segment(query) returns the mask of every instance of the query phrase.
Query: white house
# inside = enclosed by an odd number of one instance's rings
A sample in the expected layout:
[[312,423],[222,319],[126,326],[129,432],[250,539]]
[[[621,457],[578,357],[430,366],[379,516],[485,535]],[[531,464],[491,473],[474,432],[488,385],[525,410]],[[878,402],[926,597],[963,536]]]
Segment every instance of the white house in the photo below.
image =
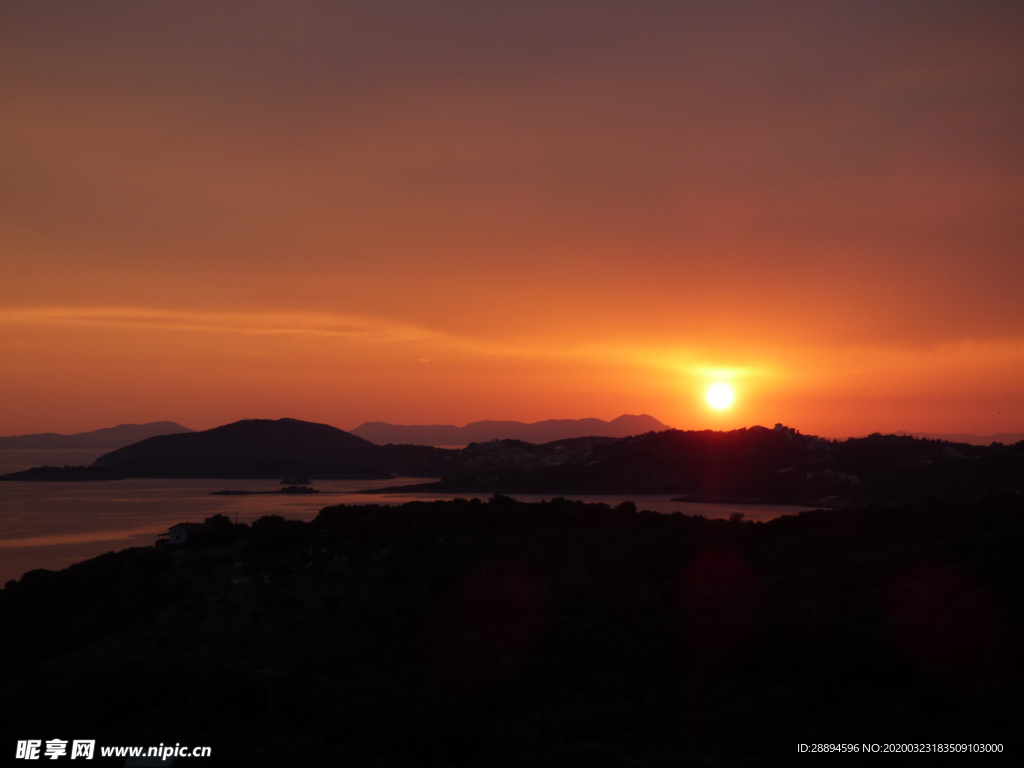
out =
[[184,544],[187,540],[189,533],[195,533],[206,528],[205,523],[192,523],[186,522],[170,527],[168,533],[168,543],[173,545],[180,544]]

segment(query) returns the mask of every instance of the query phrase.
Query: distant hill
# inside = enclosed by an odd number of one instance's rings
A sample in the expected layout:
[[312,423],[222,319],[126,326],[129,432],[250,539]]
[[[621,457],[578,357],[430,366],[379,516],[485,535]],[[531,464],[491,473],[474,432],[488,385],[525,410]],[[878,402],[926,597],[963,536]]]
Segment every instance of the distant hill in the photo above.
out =
[[625,437],[670,429],[653,416],[642,415],[624,415],[610,421],[595,418],[573,419],[554,419],[531,423],[487,420],[474,422],[462,427],[450,425],[395,425],[383,422],[367,422],[354,429],[351,433],[378,445],[395,444],[442,446],[465,446],[475,442],[488,442],[494,440],[517,440],[537,444],[578,437]]
[[154,436],[189,433],[193,431],[169,420],[142,424],[123,424],[113,427],[68,435],[49,433],[31,434],[18,436],[0,437],[0,449],[117,449]]
[[978,446],[892,435],[875,435],[836,442],[804,434],[779,424],[772,429],[758,426],[726,432],[670,430],[626,438],[578,438],[537,445],[511,440],[475,444],[459,451],[450,473],[432,488],[450,493],[631,494],[677,494],[691,501],[789,503],[827,506],[856,506],[871,502],[902,503],[929,498],[970,502],[995,498],[1020,498],[1024,488],[1024,443],[1011,446]]
[[[438,483],[416,488],[454,494],[530,493],[551,494],[674,494],[691,501],[790,503],[824,506],[859,506],[869,503],[909,503],[927,499],[973,503],[1020,499],[1024,490],[1024,444],[983,446],[894,435],[873,435],[840,441],[805,435],[779,423],[773,428],[758,426],[726,432],[665,430],[620,438],[593,436],[571,438],[538,444],[519,440],[476,441],[458,451],[419,445],[379,445],[331,426],[289,419],[241,421],[205,431],[156,436],[102,455],[89,469],[118,477],[286,478],[300,474],[310,479],[360,478],[388,480],[396,476],[440,479]],[[66,471],[58,479],[80,479]],[[26,475],[18,479],[52,479]]]
[[954,433],[950,434],[932,433],[922,433],[899,431],[896,435],[910,435],[914,437],[974,445],[982,445],[986,446],[996,442],[1006,445],[1014,444],[1024,440],[1024,432],[1014,433],[997,433],[989,435],[979,435],[967,433]]
[[254,419],[241,421],[204,431],[155,436],[103,455],[91,466],[127,477],[277,477],[300,474],[313,478],[383,478],[398,475],[436,477],[446,455],[453,452],[416,446],[381,447],[332,426],[285,418],[277,420]]

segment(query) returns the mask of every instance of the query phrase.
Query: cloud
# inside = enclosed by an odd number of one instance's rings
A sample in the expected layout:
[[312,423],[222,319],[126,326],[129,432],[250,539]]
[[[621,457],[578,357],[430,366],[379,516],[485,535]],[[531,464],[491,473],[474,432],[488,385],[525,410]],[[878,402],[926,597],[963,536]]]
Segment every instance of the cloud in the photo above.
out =
[[283,335],[339,338],[370,343],[398,343],[444,339],[443,334],[416,326],[345,314],[317,312],[203,312],[125,307],[44,307],[0,309],[0,323],[38,324],[77,327],[101,327],[205,333],[232,333],[254,335]]

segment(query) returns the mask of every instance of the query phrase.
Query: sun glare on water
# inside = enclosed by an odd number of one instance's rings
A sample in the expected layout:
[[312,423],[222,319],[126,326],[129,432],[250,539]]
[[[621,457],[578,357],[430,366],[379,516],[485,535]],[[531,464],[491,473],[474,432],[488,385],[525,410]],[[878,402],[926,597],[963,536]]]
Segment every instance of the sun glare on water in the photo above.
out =
[[706,395],[707,400],[710,406],[716,409],[722,409],[726,408],[732,404],[734,397],[733,390],[727,385],[719,383],[713,385],[707,390]]

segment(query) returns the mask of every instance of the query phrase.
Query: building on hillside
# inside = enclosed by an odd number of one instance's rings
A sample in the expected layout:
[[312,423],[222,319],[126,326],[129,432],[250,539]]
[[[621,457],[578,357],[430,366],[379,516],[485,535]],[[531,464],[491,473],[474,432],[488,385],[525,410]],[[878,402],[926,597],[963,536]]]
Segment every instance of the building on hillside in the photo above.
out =
[[206,523],[196,523],[184,522],[169,528],[167,543],[173,545],[179,545],[187,542],[189,535],[194,535],[199,532],[207,529]]

